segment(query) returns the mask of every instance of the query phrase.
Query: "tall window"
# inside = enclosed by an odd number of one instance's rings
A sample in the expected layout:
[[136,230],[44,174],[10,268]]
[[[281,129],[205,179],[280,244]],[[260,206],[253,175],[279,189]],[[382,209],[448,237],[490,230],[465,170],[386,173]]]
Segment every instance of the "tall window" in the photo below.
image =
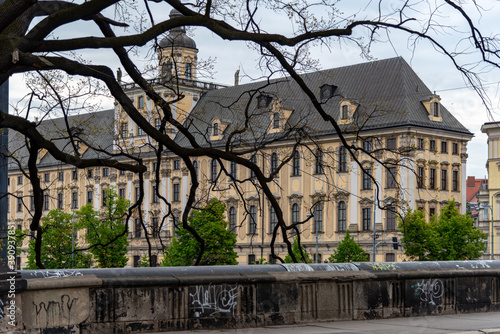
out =
[[123,138],[127,138],[128,134],[128,124],[126,123],[122,123],[121,126],[121,137]]
[[139,96],[137,102],[137,108],[140,109],[144,108],[144,96]]
[[349,107],[348,105],[342,105],[341,110],[341,119],[344,120],[348,119],[348,115]]
[[106,190],[103,190],[102,193],[102,206],[107,206],[108,198],[107,199],[108,195],[108,194]]
[[441,190],[447,190],[447,171],[448,170],[445,169],[441,170]]
[[185,78],[188,79],[192,79],[192,64],[190,63],[186,63],[185,66]]
[[368,190],[372,188],[372,181],[371,176],[372,172],[371,168],[365,168],[365,170],[363,174],[363,188],[364,190]]
[[316,232],[323,232],[323,203],[317,203],[314,207],[313,213],[314,217],[314,222],[313,231]]
[[140,198],[140,188],[141,187],[137,186],[135,188],[135,201],[138,202]]
[[292,160],[292,174],[293,176],[297,176],[300,175],[300,153],[297,151],[295,151]]
[[435,189],[436,185],[436,169],[432,168],[430,168],[429,171],[429,188],[431,189]]
[[58,209],[63,209],[63,193],[58,193],[57,205]]
[[160,129],[161,125],[161,119],[157,118],[155,120],[155,129],[158,130]]
[[418,138],[417,141],[417,149],[423,150],[424,148],[424,139],[422,138]]
[[120,188],[118,189],[119,193],[119,197],[125,199],[126,195],[125,197],[125,188]]
[[362,211],[363,229],[363,231],[366,231],[371,229],[371,208],[363,208]]
[[255,206],[253,205],[252,205],[249,210],[249,216],[250,220],[249,229],[249,234],[256,234],[257,230],[257,211]]
[[142,233],[142,228],[141,223],[139,218],[135,218],[134,223],[134,235],[136,238],[140,238]]
[[277,171],[278,167],[278,156],[276,152],[273,152],[271,155],[270,163],[271,167],[271,173],[275,173]]
[[388,138],[386,144],[386,148],[389,149],[396,149],[397,147],[397,139],[395,138]]
[[176,170],[180,170],[181,166],[181,162],[180,159],[177,159],[173,160],[173,169]]
[[344,201],[340,201],[338,204],[338,231],[346,231],[347,226],[346,213],[346,205]]
[[143,136],[144,134],[144,130],[140,127],[138,125],[136,126],[137,130],[137,136]]
[[339,150],[339,172],[347,172],[347,150],[345,147],[341,147]]
[[292,224],[295,224],[299,222],[300,220],[300,212],[299,205],[296,203],[295,202],[292,206],[291,212],[292,214]]
[[198,162],[199,161],[195,160],[193,162],[193,167],[195,171],[195,176],[197,180],[198,178]]
[[231,206],[229,210],[229,228],[235,235],[236,233],[236,208],[233,206]]
[[44,176],[44,182],[50,182],[50,175],[49,173],[45,173]]
[[173,201],[175,202],[179,202],[180,200],[180,184],[176,183],[174,184],[173,185]]
[[215,122],[213,124],[213,134],[211,135],[215,136],[219,136],[219,123]]
[[274,230],[276,226],[278,221],[277,218],[276,212],[273,206],[271,204],[270,206],[270,232],[271,234]]
[[49,196],[48,194],[44,194],[43,197],[43,206],[44,210],[49,210]]
[[424,171],[424,167],[418,167],[417,170],[417,187],[420,188],[424,188],[424,175],[425,177]]
[[92,204],[93,202],[93,191],[87,191],[87,204]]
[[22,185],[23,183],[23,176],[18,176],[17,179],[17,185]]
[[157,192],[157,186],[153,186],[152,189],[152,203],[158,203],[159,199]]
[[452,143],[452,154],[458,154],[458,143]]
[[279,112],[275,112],[274,114],[273,112],[273,129],[278,129],[280,126],[280,116]]
[[72,174],[72,180],[78,180],[78,171],[77,169],[73,169]]
[[371,152],[373,147],[372,142],[371,140],[368,140],[363,142],[363,149],[367,152]]
[[389,167],[387,170],[387,188],[395,188],[396,186],[396,178],[397,168],[395,167]]
[[433,102],[432,106],[433,108],[433,113],[434,117],[439,117],[439,103],[437,102]]
[[386,225],[387,223],[386,229],[389,230],[396,230],[396,218],[394,210],[395,210],[394,207],[389,207],[386,212],[387,218]]
[[317,149],[316,151],[315,158],[315,173],[318,174],[324,174],[323,157],[323,152],[321,149]]
[[22,212],[23,202],[21,197],[18,197],[17,200],[17,212]]
[[447,151],[447,142],[445,141],[441,141],[441,151],[442,153],[446,153]]
[[231,177],[234,179],[237,179],[238,175],[237,174],[237,163],[233,161],[231,161],[230,170]]
[[34,195],[30,195],[30,209],[31,211],[35,210]]
[[459,189],[459,184],[458,179],[459,175],[457,170],[454,170],[452,173],[452,190],[454,191],[458,191]]
[[153,237],[159,237],[159,221],[158,217],[153,217],[151,222],[152,234]]
[[430,140],[430,145],[429,147],[430,151],[436,151],[436,144],[435,140]]
[[385,262],[395,262],[395,254],[393,253],[386,253],[386,257]]
[[211,162],[211,182],[214,183],[216,182],[218,174],[218,170],[217,161],[216,159],[212,159]]
[[102,176],[104,177],[108,177],[109,175],[109,169],[108,167],[104,167],[102,171]]
[[64,179],[64,173],[62,172],[58,172],[58,179],[59,181],[63,181]]
[[76,192],[72,192],[72,206],[71,204],[72,209],[77,209],[78,207],[78,193]]
[[[251,156],[250,161],[251,162],[254,164],[257,164],[257,158],[256,154],[255,154]],[[256,176],[255,172],[251,169],[250,172],[250,178],[255,178]]]
[[92,169],[88,169],[87,174],[87,178],[93,178],[93,174],[94,170],[91,168]]

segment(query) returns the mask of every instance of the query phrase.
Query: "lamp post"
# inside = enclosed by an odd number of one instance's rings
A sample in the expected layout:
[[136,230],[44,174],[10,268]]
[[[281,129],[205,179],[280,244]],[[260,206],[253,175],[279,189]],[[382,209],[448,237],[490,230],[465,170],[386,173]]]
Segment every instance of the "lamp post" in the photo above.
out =
[[375,187],[374,194],[374,204],[373,223],[373,243],[372,258],[372,262],[376,262],[376,257],[375,259],[376,251],[376,246],[377,248],[376,240],[377,236],[376,235],[376,210],[377,204],[376,206],[377,201],[380,205],[380,202],[387,203],[385,204],[391,205],[391,202],[386,200],[384,200],[380,201],[376,196],[376,189]]

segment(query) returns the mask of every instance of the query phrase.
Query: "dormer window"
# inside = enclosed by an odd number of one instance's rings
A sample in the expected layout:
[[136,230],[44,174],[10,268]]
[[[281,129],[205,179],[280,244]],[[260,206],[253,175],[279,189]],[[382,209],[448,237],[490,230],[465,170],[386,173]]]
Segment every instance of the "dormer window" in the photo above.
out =
[[440,117],[440,113],[439,102],[433,102],[432,105],[432,109],[431,107],[434,117]]
[[279,112],[274,112],[273,115],[272,124],[273,124],[272,128],[275,129],[279,129],[280,125],[280,116]]
[[270,104],[272,100],[272,97],[268,95],[261,95],[257,97],[257,106],[259,109],[263,109],[268,107]]
[[427,100],[423,100],[422,102],[425,108],[428,113],[428,117],[431,121],[438,122],[442,122],[442,116],[441,109],[440,98],[438,95],[434,95]]
[[349,117],[349,106],[347,105],[342,105],[341,108],[341,120],[347,120]]
[[327,100],[333,97],[333,95],[337,87],[337,86],[325,84],[320,87],[320,98],[322,101]]
[[219,136],[219,125],[216,121],[213,125],[213,131],[212,135],[215,136]]

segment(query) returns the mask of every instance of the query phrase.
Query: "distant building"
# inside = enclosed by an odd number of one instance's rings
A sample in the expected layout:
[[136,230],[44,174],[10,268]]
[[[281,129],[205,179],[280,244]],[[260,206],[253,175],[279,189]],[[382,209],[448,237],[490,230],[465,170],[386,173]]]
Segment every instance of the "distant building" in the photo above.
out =
[[[196,81],[196,44],[178,27],[161,42],[159,78],[152,81],[160,87],[172,81],[180,84],[173,86],[185,95],[185,99],[175,103],[173,109],[179,122],[189,125],[190,134],[206,147],[222,147],[233,130],[243,126],[245,112],[249,114],[249,126],[253,131],[234,136],[231,149],[238,151],[266,142],[258,151],[244,155],[260,166],[267,176],[291,153],[298,126],[307,134],[298,150],[279,172],[270,187],[284,214],[285,222],[294,223],[313,215],[312,219],[300,226],[301,240],[307,252],[315,256],[315,244],[318,237],[318,260],[326,260],[344,237],[347,230],[372,258],[373,230],[375,225],[377,241],[390,241],[397,235],[397,213],[404,205],[425,211],[427,217],[437,213],[450,200],[454,200],[461,211],[465,212],[468,198],[466,190],[467,145],[472,135],[441,102],[441,98],[430,90],[401,57],[304,74],[302,78],[312,90],[328,115],[335,119],[344,133],[347,142],[374,154],[377,161],[361,151],[356,156],[367,173],[349,156],[336,131],[314,111],[309,98],[291,78],[245,84],[225,88],[213,84]],[[162,237],[167,245],[176,232],[180,215],[185,205],[190,182],[188,170],[177,156],[164,151],[158,181],[154,172],[157,166],[150,148],[156,144],[135,125],[118,104],[114,111],[102,111],[101,116],[113,122],[113,133],[94,134],[94,139],[111,151],[126,149],[142,157],[149,170],[145,175],[145,199],[143,205],[143,220],[155,245],[154,256],[162,256],[158,238]],[[193,160],[197,167],[199,182],[198,199],[202,202],[213,196],[226,203],[228,226],[237,236],[237,251],[240,263],[251,263],[260,258],[273,262],[269,244],[277,221],[275,212],[253,183],[255,176],[248,168],[225,161],[221,164],[209,157],[201,156]],[[138,195],[138,176],[104,168],[78,170],[58,162],[43,164],[54,159],[48,156],[40,159],[40,172],[47,188],[44,212],[62,205],[64,210],[70,211],[91,201],[98,210],[102,205],[102,191],[115,185],[120,195],[134,201]],[[134,214],[130,223],[129,265],[137,266],[147,247],[139,215]],[[135,85],[123,84],[135,105],[155,126],[159,126],[160,112],[152,101]],[[12,164],[9,174],[11,191],[24,200],[29,199],[30,191],[27,180]],[[29,224],[29,208],[11,196],[9,218],[25,229]],[[377,248],[376,261],[402,261],[402,251],[385,244]],[[379,197],[390,210],[374,209],[375,185],[367,174],[371,174],[380,186]],[[167,127],[167,131],[179,145],[188,145],[188,140],[181,134]],[[168,206],[155,195],[157,185],[161,194],[171,204],[172,214],[162,223]],[[176,96],[169,88],[160,91],[165,100],[169,101]],[[237,193],[232,175],[245,180]],[[284,257],[286,250],[278,238],[276,252]],[[82,154],[97,154],[89,150],[82,147]]]

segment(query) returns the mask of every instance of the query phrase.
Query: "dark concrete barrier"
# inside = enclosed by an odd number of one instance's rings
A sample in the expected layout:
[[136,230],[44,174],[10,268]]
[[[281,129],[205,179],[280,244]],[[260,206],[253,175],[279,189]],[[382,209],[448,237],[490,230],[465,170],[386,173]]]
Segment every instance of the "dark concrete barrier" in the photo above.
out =
[[500,311],[500,261],[458,261],[451,262],[356,263],[338,264],[303,264],[154,268],[96,269],[23,271],[16,280],[14,298],[9,297],[10,283],[0,285],[0,332],[19,333],[135,333],[203,328],[239,328],[300,323],[308,322],[417,316],[432,314],[452,314],[466,312]]

